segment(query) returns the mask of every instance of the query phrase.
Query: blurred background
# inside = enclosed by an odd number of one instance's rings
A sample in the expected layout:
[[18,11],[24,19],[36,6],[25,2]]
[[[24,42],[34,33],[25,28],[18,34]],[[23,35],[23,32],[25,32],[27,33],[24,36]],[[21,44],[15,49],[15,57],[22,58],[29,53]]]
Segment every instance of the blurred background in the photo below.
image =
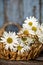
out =
[[0,29],[3,25],[4,24],[7,22],[15,22],[21,24],[22,24],[25,18],[27,17],[34,16],[41,22],[43,22],[43,0],[0,0]]

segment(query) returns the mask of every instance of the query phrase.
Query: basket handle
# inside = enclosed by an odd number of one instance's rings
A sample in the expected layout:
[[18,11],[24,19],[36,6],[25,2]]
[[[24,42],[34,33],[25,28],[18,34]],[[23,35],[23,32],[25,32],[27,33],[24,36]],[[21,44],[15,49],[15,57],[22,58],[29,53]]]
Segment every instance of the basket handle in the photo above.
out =
[[[7,24],[6,22],[0,30],[0,36],[2,36],[3,32],[6,31],[7,26],[11,25],[15,26],[16,29],[18,29],[18,31],[21,30],[21,26],[17,23],[8,22]],[[9,29],[9,28],[8,27],[8,29]]]

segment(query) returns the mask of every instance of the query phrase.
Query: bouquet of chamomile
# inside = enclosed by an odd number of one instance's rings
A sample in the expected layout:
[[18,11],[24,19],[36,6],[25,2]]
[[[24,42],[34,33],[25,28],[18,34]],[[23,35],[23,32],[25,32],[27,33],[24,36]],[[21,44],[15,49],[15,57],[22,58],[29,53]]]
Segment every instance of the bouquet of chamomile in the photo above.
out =
[[0,38],[0,57],[1,59],[14,60],[26,60],[35,59],[37,56],[38,58],[38,56],[42,50],[43,44],[43,24],[42,22],[40,26],[40,24],[36,18],[34,17],[32,17],[28,18],[28,16],[22,25],[22,26],[21,30],[16,34],[15,32],[10,32],[10,29],[9,32],[5,31],[3,33],[1,37]]

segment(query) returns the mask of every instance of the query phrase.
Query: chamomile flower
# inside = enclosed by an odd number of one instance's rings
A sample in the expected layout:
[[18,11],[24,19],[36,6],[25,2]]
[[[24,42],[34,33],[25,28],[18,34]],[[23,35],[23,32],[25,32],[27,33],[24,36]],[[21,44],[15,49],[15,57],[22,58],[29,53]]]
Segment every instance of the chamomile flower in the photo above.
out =
[[38,24],[37,19],[33,17],[28,18],[28,16],[25,21],[24,21],[26,25],[27,23],[29,27],[30,25],[30,27],[35,25],[36,27]]
[[37,30],[37,34],[39,42],[43,43],[43,25],[41,24],[38,31]]
[[39,32],[39,27],[38,26],[36,27],[37,26],[32,26],[30,30],[29,29],[29,33],[33,35],[37,35],[38,30]]
[[29,30],[25,28],[22,28],[17,34],[21,35],[20,34],[28,35],[29,34]]
[[18,38],[19,43],[22,43],[28,46],[33,43],[34,43],[34,40],[32,38],[28,37],[20,37],[22,38]]
[[43,33],[43,23],[41,23],[40,28],[40,29]]
[[22,28],[26,30],[27,29],[29,33],[30,34],[31,34],[35,35],[37,31],[39,25],[36,18],[32,17],[31,16],[29,20],[28,16],[27,19],[23,22],[25,22],[22,27],[24,27]]
[[43,45],[43,34],[41,33],[38,37],[39,39],[39,43],[40,41]]
[[31,29],[31,25],[30,27],[29,25],[25,23],[21,26],[25,29],[29,29],[27,30]]
[[23,52],[31,50],[30,49],[30,47],[25,45],[26,44],[21,43],[17,43],[14,45],[15,47],[16,50],[17,48],[18,54],[22,54]]
[[18,43],[17,38],[18,36],[14,33],[16,32],[8,32],[10,33],[4,32],[3,36],[1,37],[1,41],[0,42],[1,42],[5,45],[5,49],[8,50],[8,49],[13,50],[14,48],[14,44],[17,43]]

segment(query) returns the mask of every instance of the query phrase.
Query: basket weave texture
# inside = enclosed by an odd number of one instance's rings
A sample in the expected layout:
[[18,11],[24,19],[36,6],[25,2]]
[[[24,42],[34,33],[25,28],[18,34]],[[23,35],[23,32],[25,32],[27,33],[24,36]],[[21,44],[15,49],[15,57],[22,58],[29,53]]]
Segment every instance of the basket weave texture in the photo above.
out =
[[[26,60],[35,59],[37,56],[38,58],[38,56],[42,50],[42,46],[43,47],[41,43],[37,42],[35,43],[30,46],[31,48],[31,50],[27,52],[25,52],[22,54],[18,54],[18,51],[16,52],[4,49],[4,44],[1,44],[0,42],[0,57],[1,59],[14,60]],[[1,37],[4,31],[5,31],[3,27],[0,31],[0,37]]]

